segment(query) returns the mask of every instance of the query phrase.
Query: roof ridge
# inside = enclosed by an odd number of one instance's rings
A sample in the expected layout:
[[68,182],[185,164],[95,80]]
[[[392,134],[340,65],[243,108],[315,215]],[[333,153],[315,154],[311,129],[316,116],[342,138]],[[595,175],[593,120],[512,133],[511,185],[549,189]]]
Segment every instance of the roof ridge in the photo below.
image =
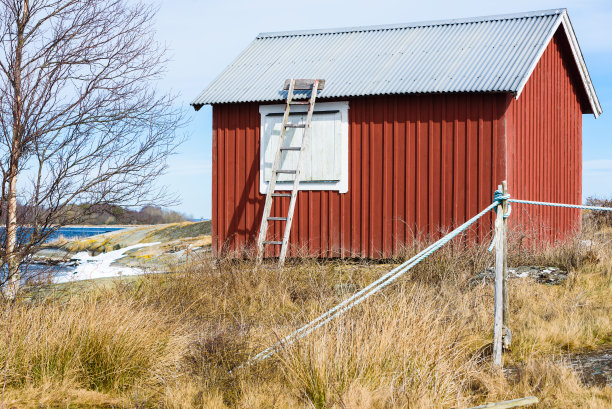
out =
[[[561,29],[570,41],[570,47],[593,113],[597,116],[601,109],[566,9],[560,8],[512,14],[378,26],[269,33],[262,33],[193,101],[194,107],[210,104],[271,101],[283,101],[278,81],[288,78],[326,78],[328,86],[321,93],[320,98],[340,98],[376,95],[468,92],[509,92],[518,97],[553,37]],[[303,47],[318,47],[318,58],[303,54]]]
[[451,25],[503,20],[538,17],[563,14],[566,10],[565,8],[559,8],[555,9],[550,9],[527,12],[471,17],[457,19],[435,20],[393,24],[365,26],[320,29],[300,30],[272,32],[262,32],[257,35],[255,39],[312,35],[325,34],[335,34],[355,32],[379,31],[421,27]]

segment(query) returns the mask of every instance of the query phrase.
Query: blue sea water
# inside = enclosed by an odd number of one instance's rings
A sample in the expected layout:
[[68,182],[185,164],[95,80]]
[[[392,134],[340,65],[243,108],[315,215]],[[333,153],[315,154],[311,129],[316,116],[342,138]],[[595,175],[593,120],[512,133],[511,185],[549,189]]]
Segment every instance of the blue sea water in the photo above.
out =
[[73,227],[63,227],[59,229],[51,235],[47,240],[47,242],[52,241],[56,239],[61,236],[67,239],[73,239],[87,237],[123,229],[125,227],[109,227],[105,226],[87,227],[75,226]]
[[[124,227],[93,226],[95,227],[87,226],[74,226],[72,227],[62,227],[48,236],[46,242],[51,242],[55,240],[59,237],[63,237],[67,239],[73,239],[82,238],[105,233],[124,229]],[[27,240],[28,232],[29,228],[20,226],[19,231],[20,240]],[[0,229],[0,239],[3,239],[5,231],[4,225]],[[25,235],[21,233],[25,231]]]

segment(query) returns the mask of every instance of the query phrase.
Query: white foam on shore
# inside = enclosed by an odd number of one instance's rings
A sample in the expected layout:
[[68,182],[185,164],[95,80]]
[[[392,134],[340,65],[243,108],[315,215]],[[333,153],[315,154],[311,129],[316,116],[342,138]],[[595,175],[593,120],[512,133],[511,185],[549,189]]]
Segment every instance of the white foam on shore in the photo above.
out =
[[139,275],[146,273],[143,269],[131,267],[112,265],[112,263],[125,256],[125,253],[131,250],[160,244],[160,242],[154,243],[138,244],[94,256],[90,256],[88,252],[80,252],[75,254],[73,259],[77,260],[77,265],[74,270],[55,278],[55,283],[61,283],[93,279]]

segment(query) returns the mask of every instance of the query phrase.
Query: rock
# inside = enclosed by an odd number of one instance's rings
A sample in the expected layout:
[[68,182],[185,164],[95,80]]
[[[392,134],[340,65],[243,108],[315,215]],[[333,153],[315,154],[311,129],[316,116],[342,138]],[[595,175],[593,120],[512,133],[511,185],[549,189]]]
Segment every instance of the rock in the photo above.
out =
[[612,350],[609,346],[607,349],[574,355],[569,358],[569,366],[573,368],[578,374],[585,385],[601,387],[612,387]]
[[[508,269],[508,279],[527,278],[531,278],[540,284],[555,285],[559,285],[567,280],[568,273],[556,267],[534,266],[520,266]],[[475,285],[482,282],[489,283],[493,283],[495,278],[495,271],[493,267],[491,267],[476,274],[470,281],[470,285]]]
[[[553,360],[564,365],[576,372],[583,384],[589,387],[597,387],[601,388],[608,387],[612,387],[612,349],[609,345],[603,349],[584,353],[570,354]],[[512,383],[516,383],[520,382],[522,371],[521,366],[513,365],[502,369],[506,379]]]

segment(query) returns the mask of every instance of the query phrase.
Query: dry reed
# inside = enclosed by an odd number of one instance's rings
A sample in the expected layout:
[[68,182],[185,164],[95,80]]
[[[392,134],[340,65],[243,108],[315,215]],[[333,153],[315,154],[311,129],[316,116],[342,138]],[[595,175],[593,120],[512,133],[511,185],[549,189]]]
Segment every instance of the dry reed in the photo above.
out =
[[[470,283],[471,276],[491,265],[492,255],[483,247],[455,240],[387,289],[270,360],[240,369],[245,360],[388,271],[396,262],[375,264],[359,260],[341,261],[297,260],[282,270],[265,267],[255,271],[251,262],[226,259],[194,258],[174,274],[146,276],[102,287],[94,286],[48,295],[41,300],[23,300],[3,306],[0,328],[0,362],[4,388],[2,403],[8,407],[79,407],[258,408],[262,407],[369,408],[465,407],[487,401],[509,399],[533,394],[541,399],[541,408],[578,407],[610,407],[612,390],[583,386],[577,375],[562,362],[568,352],[596,349],[611,342],[612,250],[595,237],[587,247],[583,236],[559,245],[533,250],[511,251],[511,263],[561,266],[570,270],[570,278],[561,286],[545,286],[529,280],[510,280],[512,348],[505,356],[505,365],[514,369],[515,376],[505,377],[489,366],[492,319],[492,285]],[[405,248],[406,257],[417,252],[422,244]]]

